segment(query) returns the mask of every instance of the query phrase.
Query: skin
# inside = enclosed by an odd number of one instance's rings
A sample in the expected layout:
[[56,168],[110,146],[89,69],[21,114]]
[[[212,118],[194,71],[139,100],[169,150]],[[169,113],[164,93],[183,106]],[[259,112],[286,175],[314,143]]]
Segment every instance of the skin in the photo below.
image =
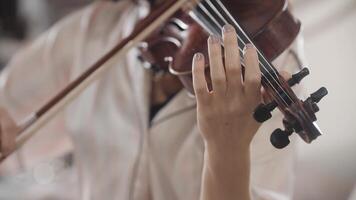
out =
[[17,133],[20,129],[19,125],[18,127],[17,125],[13,119],[5,109],[1,108],[0,109],[0,152],[5,156],[10,154],[11,152],[15,147],[15,141]]
[[261,77],[255,48],[248,44],[244,58],[246,67],[244,80],[242,80],[242,73],[236,33],[232,26],[226,25],[223,31],[223,37],[225,60],[225,66],[223,63],[221,46],[218,38],[212,35],[208,40],[211,78],[213,88],[209,92],[204,72],[205,60],[203,54],[197,53],[193,60],[193,83],[197,101],[197,114],[198,126],[205,141],[205,153],[201,199],[204,200],[222,199],[226,200],[235,199],[241,199],[246,200],[250,199],[249,174],[250,176],[250,147],[251,141],[260,126],[253,118],[252,114],[254,110],[261,101]]

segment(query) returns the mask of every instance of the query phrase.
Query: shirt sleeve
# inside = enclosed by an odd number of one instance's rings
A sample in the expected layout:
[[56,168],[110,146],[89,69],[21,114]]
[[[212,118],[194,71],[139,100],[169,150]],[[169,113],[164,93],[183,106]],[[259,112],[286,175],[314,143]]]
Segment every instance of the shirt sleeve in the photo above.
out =
[[263,132],[261,131],[257,133],[260,137],[255,137],[252,144],[251,165],[251,187],[253,200],[287,200],[292,199],[293,195],[295,170],[294,169],[296,157],[297,144],[295,143],[300,139],[294,136],[290,138],[292,142],[285,149],[275,149],[269,141],[269,137],[273,130],[278,127],[278,120],[282,120],[281,117],[274,117],[271,122],[263,125],[262,127]]
[[54,26],[49,30],[43,34],[35,41],[25,46],[21,51],[16,54],[2,73],[0,77],[0,106],[8,110],[16,120],[19,120],[40,107],[44,103],[55,94],[69,82],[69,73],[74,61],[76,37],[77,36],[81,13],[76,13],[66,18]]
[[[71,70],[74,64],[77,43],[80,32],[80,26],[85,8],[66,17],[47,31],[34,41],[27,44],[18,53],[14,55],[8,65],[0,75],[0,106],[7,110],[17,123],[19,123],[32,113],[36,111],[69,83]],[[59,114],[49,124],[44,127],[33,137],[18,151],[12,156],[5,160],[0,167],[0,174],[8,175],[15,171],[22,170],[29,168],[44,159],[61,155],[67,152],[72,148],[65,123],[63,114]]]

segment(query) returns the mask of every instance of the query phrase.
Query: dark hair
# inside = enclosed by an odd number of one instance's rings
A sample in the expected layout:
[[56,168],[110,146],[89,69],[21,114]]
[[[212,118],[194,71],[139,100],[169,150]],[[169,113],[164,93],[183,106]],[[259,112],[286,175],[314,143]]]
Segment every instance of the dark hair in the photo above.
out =
[[18,0],[1,0],[0,3],[0,34],[4,35],[18,39],[23,39],[25,38],[26,30],[26,25],[24,20],[18,13]]

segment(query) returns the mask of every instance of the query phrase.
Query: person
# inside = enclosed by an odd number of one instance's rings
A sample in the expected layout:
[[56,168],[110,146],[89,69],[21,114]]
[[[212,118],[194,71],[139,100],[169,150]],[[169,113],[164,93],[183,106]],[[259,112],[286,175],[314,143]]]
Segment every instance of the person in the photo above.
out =
[[[246,54],[251,71],[247,70],[245,74],[252,78],[242,84],[236,79],[229,79],[231,72],[224,74],[217,43],[213,37],[210,41],[210,57],[215,59],[212,69],[212,77],[218,77],[212,94],[204,91],[202,74],[203,58],[199,53],[194,60],[194,85],[197,95],[197,101],[189,95],[185,89],[180,89],[173,96],[164,92],[163,87],[164,83],[153,79],[153,72],[144,68],[137,58],[138,50],[133,48],[125,57],[113,62],[114,67],[100,79],[83,92],[56,120],[60,127],[72,135],[74,157],[79,187],[65,185],[66,190],[75,189],[82,199],[198,199],[201,193],[203,199],[227,199],[238,196],[242,199],[249,199],[251,190],[251,199],[290,199],[292,195],[295,146],[294,142],[284,150],[275,150],[269,143],[268,134],[281,124],[281,115],[276,113],[274,119],[262,125],[255,137],[253,137],[259,125],[252,119],[251,112],[260,99],[255,50],[249,47]],[[13,147],[15,134],[8,134],[16,131],[15,122],[30,113],[81,73],[116,43],[130,33],[138,20],[148,13],[148,3],[143,1],[138,2],[124,0],[116,2],[99,1],[71,15],[52,28],[31,45],[24,49],[16,55],[0,77],[1,137],[2,152],[7,153]],[[299,64],[289,51],[285,51],[274,63],[280,69],[291,71],[298,70]],[[239,63],[235,51],[226,51],[234,64]],[[239,65],[231,66],[227,63],[225,67],[235,73],[240,74]],[[150,120],[150,110],[158,105],[159,109]],[[228,98],[222,98],[226,88]],[[296,42],[294,50],[300,48]]]

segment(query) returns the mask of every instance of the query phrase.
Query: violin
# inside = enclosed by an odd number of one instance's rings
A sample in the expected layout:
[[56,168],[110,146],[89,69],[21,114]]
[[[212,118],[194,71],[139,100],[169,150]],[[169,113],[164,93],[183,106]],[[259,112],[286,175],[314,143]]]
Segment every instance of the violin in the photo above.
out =
[[[277,129],[271,134],[271,143],[277,148],[283,148],[289,144],[289,136],[295,132],[306,142],[310,143],[322,134],[315,121],[317,120],[315,113],[319,111],[317,103],[327,94],[327,90],[323,87],[303,101],[296,96],[291,87],[301,81],[310,72],[306,68],[296,74],[289,80],[285,80],[271,63],[278,56],[289,47],[300,31],[300,23],[289,12],[286,0],[272,0],[268,1],[260,0],[166,0],[153,6],[148,16],[138,22],[132,33],[116,45],[83,73],[26,120],[16,139],[16,149],[18,149],[42,127],[93,82],[112,66],[108,63],[124,56],[132,48],[139,48],[141,52],[140,58],[146,65],[168,71],[179,78],[186,89],[193,94],[191,61],[194,53],[199,52],[207,53],[207,47],[206,40],[210,34],[221,35],[221,29],[226,24],[232,24],[237,31],[240,54],[243,54],[243,49],[247,43],[254,45],[257,49],[262,78],[262,85],[272,101],[258,106],[253,114],[254,118],[259,122],[264,122],[272,117],[271,113],[276,107],[284,114],[283,122],[285,130]],[[0,154],[0,162],[7,157]]]
[[[193,94],[191,59],[196,52],[202,52],[207,56],[207,38],[212,34],[221,36],[222,27],[226,24],[232,24],[237,31],[241,58],[246,44],[251,43],[257,48],[262,76],[262,84],[268,95],[273,101],[266,104],[261,104],[254,112],[255,119],[259,122],[264,122],[272,117],[271,112],[278,107],[284,115],[283,123],[285,130],[277,129],[271,134],[271,144],[277,148],[285,148],[290,142],[288,137],[294,132],[298,133],[305,142],[310,143],[322,134],[315,123],[316,119],[315,113],[319,111],[317,104],[327,93],[327,89],[323,87],[314,93],[305,101],[300,101],[290,88],[298,83],[310,73],[306,67],[293,76],[290,80],[286,81],[282,78],[271,62],[290,46],[300,31],[301,23],[292,16],[288,9],[288,2],[284,0],[273,0],[269,1],[257,0],[204,0],[188,12],[178,11],[164,24],[141,43],[140,48],[142,55],[141,59],[153,67],[160,67],[179,77],[186,89]],[[206,72],[207,78],[211,73]]]

